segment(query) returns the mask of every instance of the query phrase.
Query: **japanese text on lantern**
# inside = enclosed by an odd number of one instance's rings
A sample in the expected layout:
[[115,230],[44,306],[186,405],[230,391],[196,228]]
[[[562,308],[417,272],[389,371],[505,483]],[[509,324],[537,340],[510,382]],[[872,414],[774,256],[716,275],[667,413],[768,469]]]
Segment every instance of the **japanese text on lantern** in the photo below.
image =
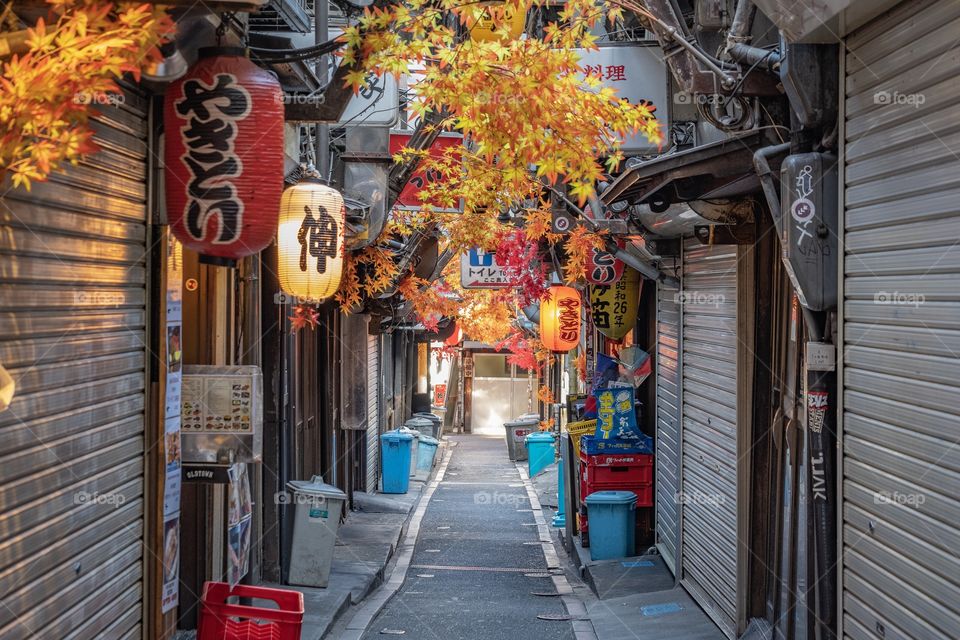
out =
[[297,239],[301,247],[299,266],[304,273],[307,269],[307,255],[317,258],[316,272],[323,274],[326,270],[326,261],[336,257],[338,227],[336,220],[331,216],[323,205],[317,205],[317,217],[314,217],[309,206],[304,206],[304,218],[297,234]]
[[235,184],[225,179],[240,176],[243,172],[242,160],[233,152],[238,130],[237,123],[251,113],[251,96],[233,74],[217,74],[215,84],[209,86],[199,79],[191,79],[183,83],[183,98],[175,103],[177,113],[187,119],[180,131],[184,142],[184,153],[181,159],[191,175],[187,185],[187,199],[184,211],[184,225],[188,233],[197,240],[205,239],[207,224],[219,213],[220,219],[219,230],[212,241],[217,244],[226,244],[237,240],[241,234],[244,203],[237,195]]
[[590,281],[594,283],[604,283],[612,282],[616,276],[616,259],[614,255],[605,251],[594,250],[592,262],[592,268]]
[[559,328],[561,339],[568,342],[576,342],[579,338],[579,301],[573,298],[564,298],[558,302],[559,310]]

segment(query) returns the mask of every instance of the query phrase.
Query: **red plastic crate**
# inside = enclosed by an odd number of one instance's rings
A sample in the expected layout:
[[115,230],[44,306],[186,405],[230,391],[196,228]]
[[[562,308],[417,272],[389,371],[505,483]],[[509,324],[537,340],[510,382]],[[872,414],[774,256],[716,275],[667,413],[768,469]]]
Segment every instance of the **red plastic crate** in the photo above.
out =
[[609,491],[613,490],[622,491],[632,491],[637,497],[636,507],[639,508],[653,506],[653,487],[652,483],[644,483],[646,484],[631,486],[625,486],[619,485],[614,488],[607,486],[599,486],[592,484],[581,485],[581,493],[580,498],[581,502],[585,503],[586,497],[593,493],[600,491]]
[[[237,584],[232,590],[226,582],[206,582],[203,590],[197,636],[197,640],[300,640],[304,610],[303,595],[297,591]],[[229,599],[236,597],[269,600],[277,604],[278,608],[270,608],[229,603]]]
[[605,486],[611,489],[653,482],[653,455],[647,454],[597,454],[593,455],[581,454],[580,474],[583,481],[594,486]]

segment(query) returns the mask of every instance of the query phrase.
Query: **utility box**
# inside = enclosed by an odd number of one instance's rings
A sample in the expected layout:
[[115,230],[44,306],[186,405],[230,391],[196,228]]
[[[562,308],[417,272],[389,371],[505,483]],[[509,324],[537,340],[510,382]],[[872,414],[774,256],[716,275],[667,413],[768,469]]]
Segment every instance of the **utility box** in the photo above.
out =
[[787,156],[781,166],[781,211],[774,218],[781,239],[782,257],[789,277],[797,292],[801,305],[813,311],[828,310],[837,307],[838,233],[838,165],[836,156],[822,153],[806,153]]

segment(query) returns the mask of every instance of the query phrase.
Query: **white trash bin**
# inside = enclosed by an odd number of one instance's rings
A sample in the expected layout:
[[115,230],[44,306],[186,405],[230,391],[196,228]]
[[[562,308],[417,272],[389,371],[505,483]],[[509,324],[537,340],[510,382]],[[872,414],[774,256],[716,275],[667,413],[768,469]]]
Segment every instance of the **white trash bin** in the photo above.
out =
[[404,426],[398,429],[399,432],[411,435],[414,438],[411,442],[411,460],[409,472],[409,477],[414,477],[416,473],[416,464],[418,452],[419,439],[421,435],[420,431]]
[[324,483],[322,477],[316,475],[309,481],[291,481],[286,484],[291,496],[291,504],[295,510],[291,550],[289,562],[287,583],[291,585],[317,587],[324,587],[328,585],[337,532],[343,508],[347,497],[345,493],[334,486]]

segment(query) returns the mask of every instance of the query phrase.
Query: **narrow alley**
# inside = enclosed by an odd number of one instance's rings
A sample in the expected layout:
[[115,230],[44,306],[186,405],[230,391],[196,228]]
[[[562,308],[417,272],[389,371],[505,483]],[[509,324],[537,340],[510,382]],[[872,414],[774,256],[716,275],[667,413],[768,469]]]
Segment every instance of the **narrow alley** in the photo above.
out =
[[[370,640],[394,633],[425,640],[456,638],[466,640],[534,640],[547,637],[562,640],[576,637],[551,576],[559,571],[549,571],[527,489],[515,464],[509,460],[503,436],[466,435],[450,437],[452,455],[437,476],[439,483],[430,500],[421,523],[415,551],[403,586],[369,627],[365,638]],[[559,620],[543,620],[552,616]]]
[[960,640],[960,0],[2,0],[0,15],[0,640],[649,640]]

